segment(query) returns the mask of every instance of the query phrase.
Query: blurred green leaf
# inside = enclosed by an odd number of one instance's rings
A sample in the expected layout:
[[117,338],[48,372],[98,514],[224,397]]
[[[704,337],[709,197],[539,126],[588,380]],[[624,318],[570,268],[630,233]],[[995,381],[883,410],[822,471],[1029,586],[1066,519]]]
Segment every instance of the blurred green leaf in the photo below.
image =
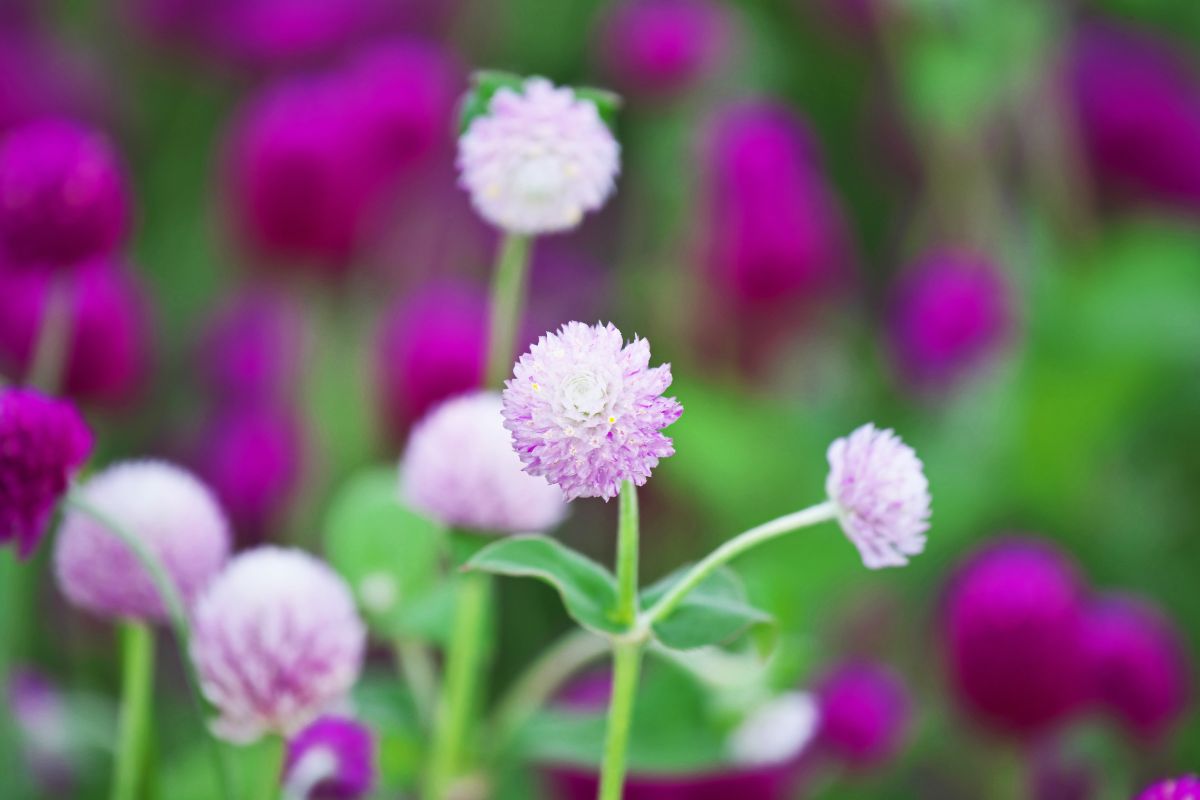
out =
[[[748,603],[744,584],[738,575],[731,570],[723,568],[717,571],[686,596],[674,612],[654,625],[653,631],[656,639],[666,647],[681,650],[693,649],[709,645],[728,644],[751,628],[770,628],[774,620],[770,615]],[[642,608],[648,608],[652,606],[683,578],[690,568],[685,566],[645,590],[642,595]]]

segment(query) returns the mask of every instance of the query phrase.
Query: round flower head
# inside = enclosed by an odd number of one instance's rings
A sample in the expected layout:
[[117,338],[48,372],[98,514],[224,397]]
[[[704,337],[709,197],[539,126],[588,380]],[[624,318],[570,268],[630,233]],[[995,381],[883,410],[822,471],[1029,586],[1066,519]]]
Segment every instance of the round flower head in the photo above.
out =
[[375,779],[374,744],[370,730],[364,724],[345,718],[326,715],[302,730],[289,742],[283,776],[284,796],[298,800],[356,800],[370,793]]
[[673,442],[661,432],[681,416],[683,408],[675,399],[661,396],[672,380],[669,364],[649,368],[650,350],[647,340],[638,338],[626,346],[619,330],[611,324],[591,326],[570,321],[557,332],[546,334],[518,361],[503,394],[505,427],[512,433],[513,445],[527,472],[559,485],[569,500],[584,497],[615,498],[624,480],[643,486],[660,459],[674,454]]
[[922,463],[911,448],[904,444],[890,429],[880,430],[871,423],[859,428],[847,437],[834,440],[828,451],[829,473],[826,485],[828,495],[835,505],[842,528],[859,550],[865,565],[870,569],[907,564],[909,556],[920,554],[924,549],[930,514],[930,497]]
[[1137,800],[1200,800],[1200,777],[1189,775],[1162,781],[1153,785],[1137,796]]
[[[227,521],[210,490],[188,472],[164,462],[146,460],[117,463],[92,477],[78,489],[87,503],[124,528],[158,559],[187,604],[194,599],[226,562],[231,545]],[[59,588],[73,604],[106,618],[129,618],[147,621],[166,621],[168,612],[154,584],[134,553],[104,525],[74,508],[65,515],[56,544],[55,564]]]
[[611,194],[619,167],[619,146],[592,102],[578,98],[570,88],[556,87],[544,78],[529,78],[519,92],[507,87],[499,89],[490,101],[487,113],[475,119],[460,140],[458,162],[462,186],[467,189],[478,212],[489,222],[511,233],[540,234],[568,230],[578,225],[586,213],[599,209]]
[[220,713],[213,730],[228,741],[251,742],[267,732],[291,736],[342,700],[358,678],[364,655],[366,634],[349,587],[340,576],[318,559],[300,550],[262,547],[237,556],[209,586],[194,606],[191,650],[204,694]]
[[92,448],[92,436],[78,412],[68,403],[45,397],[32,390],[0,389],[0,546],[14,541],[18,554],[24,559],[33,553],[45,533],[53,508],[66,489],[70,479],[87,458]]
[[484,531],[509,532],[539,532],[554,527],[566,513],[566,502],[560,489],[522,471],[521,461],[513,451],[510,434],[505,430],[500,395],[490,392],[478,392],[451,399],[434,410],[413,429],[402,463],[401,494],[411,506],[449,525]]
[[29,124],[8,135],[0,149],[0,250],[11,263],[58,267],[69,266],[93,256],[108,254],[121,244],[127,232],[130,213],[127,186],[115,152],[100,133],[70,122],[45,120]]
[[602,55],[607,70],[618,83],[621,89],[632,93],[661,95],[685,90],[718,64],[727,34],[728,23],[720,6],[707,0],[631,0],[613,7],[603,28]]
[[868,768],[885,763],[895,755],[901,746],[910,714],[908,695],[904,685],[894,673],[880,665],[862,662],[841,665],[825,677],[818,690],[819,703],[821,711],[820,742],[836,757],[857,768]]

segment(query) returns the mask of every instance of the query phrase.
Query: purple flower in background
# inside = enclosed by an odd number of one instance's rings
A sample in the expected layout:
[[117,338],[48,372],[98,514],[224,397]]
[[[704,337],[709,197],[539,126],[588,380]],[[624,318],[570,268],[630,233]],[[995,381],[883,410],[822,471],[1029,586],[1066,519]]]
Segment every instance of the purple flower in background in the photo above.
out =
[[1190,665],[1183,637],[1165,614],[1148,603],[1132,597],[1108,596],[1094,601],[1088,609],[1084,622],[1084,642],[1098,702],[1125,724],[1134,736],[1150,742],[1159,740],[1186,711],[1190,697]]
[[[113,408],[128,406],[134,401],[145,384],[152,366],[152,328],[147,298],[132,269],[118,261],[99,259],[77,267],[71,285],[70,341],[63,379],[63,392],[80,401]],[[40,272],[4,272],[0,269],[0,369],[15,377],[26,373],[31,363],[44,312],[53,282],[53,276]]]
[[264,406],[248,406],[219,412],[207,429],[201,441],[196,471],[210,484],[242,541],[260,541],[268,534],[273,523],[281,518],[300,484],[304,451],[304,427],[292,412]]
[[891,325],[894,349],[906,376],[918,383],[950,381],[977,366],[1001,344],[1009,324],[1007,287],[1002,273],[985,257],[959,251],[943,251],[926,256],[901,276],[894,291]]
[[356,800],[371,793],[375,778],[375,749],[371,731],[363,724],[353,720],[334,716],[327,716],[319,719],[299,732],[288,744],[283,780],[285,796],[299,800]]
[[566,502],[560,489],[523,471],[521,461],[513,451],[511,434],[505,429],[500,395],[492,392],[476,392],[448,400],[428,414],[413,429],[401,463],[401,496],[414,508],[448,525],[483,531],[516,533],[545,531],[559,524],[566,512]]
[[344,698],[358,678],[365,652],[366,630],[356,611],[353,595],[344,580],[321,561],[303,551],[262,546],[236,557],[205,591],[194,606],[191,651],[205,695],[221,714],[213,726],[215,733],[232,742],[251,742],[266,733],[293,736]]
[[830,445],[827,456],[830,467],[826,485],[828,495],[837,508],[838,520],[846,534],[858,549],[866,566],[871,569],[908,564],[908,557],[920,554],[924,550],[929,522],[931,500],[922,463],[911,448],[906,445],[889,429],[879,430],[871,423],[857,429],[847,437],[837,439]]
[[0,19],[0,139],[8,131],[30,122],[64,116],[92,117],[97,115],[99,101],[104,99],[102,70],[80,58],[78,53],[43,35],[36,24],[6,26]]
[[410,426],[438,403],[448,398],[479,387],[483,377],[487,328],[487,298],[483,289],[472,284],[438,281],[421,287],[400,300],[386,315],[375,345],[376,380],[383,417],[394,441],[401,441]]
[[42,789],[54,797],[72,796],[75,763],[72,738],[71,717],[59,689],[43,675],[30,669],[16,668],[9,673],[6,695],[8,707],[20,735],[20,744],[27,764]]
[[584,497],[615,498],[623,480],[642,486],[660,460],[675,453],[671,440],[660,432],[681,417],[684,408],[673,398],[661,397],[671,382],[670,365],[649,368],[650,350],[647,340],[636,338],[627,346],[620,331],[611,324],[591,326],[570,321],[556,333],[547,333],[518,361],[503,393],[505,427],[512,433],[513,446],[529,474],[541,476],[561,488],[569,500]]
[[[188,472],[165,462],[145,460],[119,463],[101,471],[82,484],[79,491],[86,502],[115,522],[155,555],[176,586],[185,603],[190,603],[226,563],[230,549],[230,535],[227,522],[211,491]],[[78,509],[70,509],[64,517],[55,546],[55,566],[58,586],[72,604],[105,618],[128,618],[151,622],[166,621],[167,609],[154,584],[134,553],[104,525]]]
[[1136,800],[1200,800],[1200,777],[1189,775],[1162,781],[1151,786],[1137,796]]
[[721,6],[707,0],[625,0],[609,12],[602,29],[601,53],[605,68],[621,91],[633,94],[665,95],[686,90],[719,65],[728,36],[728,20]]
[[865,662],[850,662],[838,666],[825,676],[815,692],[819,698],[820,716],[819,741],[826,750],[852,767],[866,769],[883,765],[894,757],[902,746],[911,715],[911,705],[906,687],[897,674],[882,665]]
[[1114,195],[1132,195],[1200,212],[1200,130],[1200,81],[1183,56],[1164,43],[1134,32],[1106,26],[1084,27],[1074,44],[1069,67],[1071,86],[1078,115],[1078,130],[1098,181]]
[[65,492],[72,477],[88,458],[93,446],[92,436],[80,415],[69,403],[46,397],[34,391],[13,389],[0,389],[0,546],[13,542],[20,558],[28,558],[36,549],[45,533],[54,507]]
[[113,147],[100,132],[66,120],[44,120],[27,124],[9,133],[0,144],[0,250],[10,265],[41,267],[66,267],[92,257],[110,254],[124,242],[130,223],[130,200],[123,169]]
[[955,573],[948,586],[943,609],[943,636],[949,674],[958,700],[979,722],[1014,736],[1031,738],[1047,731],[1078,711],[1088,698],[1087,661],[1081,636],[1085,588],[1069,559],[1050,544],[1033,538],[1014,538],[995,540],[976,551]]

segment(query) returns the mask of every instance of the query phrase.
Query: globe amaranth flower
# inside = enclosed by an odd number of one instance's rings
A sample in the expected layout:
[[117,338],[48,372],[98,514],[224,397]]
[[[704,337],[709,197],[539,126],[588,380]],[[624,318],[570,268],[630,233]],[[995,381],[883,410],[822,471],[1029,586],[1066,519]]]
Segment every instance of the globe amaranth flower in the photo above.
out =
[[556,87],[544,78],[529,78],[519,92],[507,87],[499,89],[490,100],[487,113],[474,119],[460,140],[458,159],[461,184],[467,189],[478,212],[489,222],[511,233],[544,234],[576,228],[586,213],[599,209],[611,194],[619,168],[619,146],[594,103],[578,98],[570,88]]
[[1034,538],[1006,537],[978,549],[952,576],[943,603],[942,634],[949,676],[959,704],[980,724],[1026,740],[1046,733],[1078,711],[1088,699],[1088,668],[1082,634],[1085,588],[1072,563],[1052,545]]
[[629,0],[613,7],[603,25],[601,54],[606,68],[622,91],[637,94],[662,95],[685,90],[719,64],[728,34],[728,21],[719,5],[708,0]]
[[890,429],[881,430],[868,423],[831,444],[827,454],[830,468],[826,485],[828,496],[836,507],[838,519],[844,531],[859,550],[865,565],[870,569],[908,564],[908,557],[920,554],[924,549],[929,522],[931,500],[922,463],[911,448],[904,444]]
[[675,453],[672,443],[661,431],[681,417],[683,407],[674,399],[661,396],[672,381],[669,364],[649,368],[650,352],[648,340],[636,338],[626,346],[620,331],[611,324],[591,326],[570,321],[556,333],[547,333],[518,361],[503,393],[504,426],[512,433],[513,446],[529,474],[540,476],[561,488],[569,500],[584,497],[615,498],[624,480],[642,486],[660,460]]
[[0,145],[0,252],[10,264],[40,267],[67,267],[96,256],[108,255],[123,243],[129,228],[130,204],[124,173],[115,152],[102,133],[65,120],[43,120],[27,124],[10,133]]
[[70,479],[86,460],[92,449],[92,436],[79,414],[69,403],[49,398],[30,390],[0,389],[0,545],[15,543],[19,557],[27,558],[34,552],[45,533],[53,508],[66,490]]
[[820,711],[819,741],[829,753],[853,768],[866,769],[882,765],[895,756],[901,748],[911,715],[911,706],[906,687],[898,675],[882,665],[868,662],[848,662],[837,666],[826,675],[816,690]]
[[367,636],[348,584],[327,565],[303,551],[273,547],[261,547],[237,556],[203,593],[194,606],[191,651],[204,694],[221,715],[212,728],[221,737],[233,742],[252,742],[267,732],[291,737],[343,699],[359,677]]
[[1147,742],[1159,741],[1186,712],[1190,698],[1190,664],[1183,636],[1161,610],[1138,598],[1117,596],[1106,596],[1093,601],[1087,609],[1084,621],[1084,643],[1097,701],[1120,721],[1137,738]]
[[1193,775],[1188,775],[1159,782],[1149,787],[1137,796],[1137,800],[1200,800],[1200,777]]
[[[77,489],[85,502],[135,538],[158,560],[186,604],[193,600],[226,563],[232,543],[226,518],[209,489],[186,470],[161,461],[143,460],[117,463],[91,477]],[[76,508],[70,508],[64,518],[55,547],[55,566],[58,586],[72,604],[105,618],[127,618],[150,622],[166,621],[169,613],[150,575],[146,573],[136,555],[106,525]]]
[[370,730],[360,722],[343,717],[325,716],[310,724],[289,741],[283,776],[284,797],[296,800],[356,800],[369,794],[372,789],[376,774],[374,741]]
[[432,411],[413,430],[401,464],[401,495],[412,507],[448,525],[483,531],[506,532],[540,532],[556,526],[562,519],[567,508],[563,493],[556,487],[523,471],[521,461],[512,449],[512,438],[505,428],[500,395],[492,392],[478,392],[451,399]]

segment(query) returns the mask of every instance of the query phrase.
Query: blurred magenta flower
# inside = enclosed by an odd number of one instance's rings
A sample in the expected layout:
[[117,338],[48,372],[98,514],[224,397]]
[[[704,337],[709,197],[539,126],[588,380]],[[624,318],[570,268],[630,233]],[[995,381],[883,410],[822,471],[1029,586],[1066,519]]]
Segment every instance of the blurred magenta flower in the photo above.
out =
[[32,122],[11,131],[0,143],[0,252],[10,267],[66,268],[97,256],[109,255],[125,242],[131,218],[129,191],[123,169],[115,150],[102,133],[69,120],[52,119]]
[[299,487],[303,471],[304,447],[304,426],[295,414],[278,407],[248,405],[218,412],[201,437],[196,470],[210,485],[227,513],[240,542],[258,542],[270,534],[272,526],[281,519]]
[[447,525],[486,532],[529,533],[546,531],[556,526],[566,514],[566,502],[560,489],[524,472],[501,414],[502,403],[498,393],[480,391],[453,398],[436,407],[414,427],[401,463],[400,494],[414,508]]
[[103,79],[97,75],[95,65],[84,63],[75,52],[62,47],[38,30],[35,24],[6,24],[0,19],[0,137],[10,130],[30,122],[64,116],[93,116],[102,98]]
[[673,398],[661,397],[672,381],[669,363],[651,368],[649,341],[637,337],[627,346],[620,331],[612,324],[591,326],[571,321],[554,333],[547,333],[519,359],[503,393],[504,427],[512,433],[512,443],[527,472],[559,486],[569,500],[585,497],[603,497],[606,501],[617,495],[624,480],[643,486],[660,459],[674,455],[673,443],[661,431],[681,417],[684,408]]
[[75,408],[67,402],[46,397],[34,391],[18,389],[0,389],[0,545],[14,543],[19,556],[26,559],[33,553],[46,533],[53,509],[67,489],[69,482],[87,459],[93,447],[92,434]]
[[898,675],[883,665],[867,662],[854,661],[838,665],[823,678],[816,688],[820,711],[819,743],[826,751],[853,768],[868,769],[886,764],[899,753],[909,726],[912,709],[907,689]]
[[722,6],[708,0],[625,0],[609,10],[601,28],[601,55],[605,69],[619,89],[626,94],[660,96],[685,91],[719,66],[729,35],[729,20]]
[[371,793],[376,777],[375,746],[370,729],[361,723],[344,717],[324,716],[302,730],[289,742],[284,769],[283,783],[286,797],[298,800],[357,800]]
[[962,251],[945,250],[928,254],[902,274],[893,292],[891,327],[894,351],[905,376],[917,384],[941,384],[959,377],[976,367],[1002,343],[1010,322],[1008,291],[1003,273],[986,257]]
[[[117,463],[89,478],[78,490],[87,503],[124,528],[158,559],[186,603],[191,603],[226,563],[230,549],[230,533],[226,519],[212,492],[189,472],[163,461],[143,460]],[[65,514],[55,546],[55,567],[58,586],[72,604],[107,619],[127,618],[150,622],[166,622],[169,610],[135,554],[108,528],[89,515],[71,507]]]
[[[125,407],[135,401],[151,374],[153,328],[148,300],[133,269],[118,260],[100,259],[78,266],[70,284],[71,302],[70,340],[62,383],[64,392],[82,402],[113,408]],[[40,272],[6,272],[0,266],[0,369],[15,378],[25,374],[30,367],[54,277]]]
[[219,736],[233,742],[250,743],[266,733],[293,736],[342,700],[356,682],[364,659],[367,632],[357,613],[351,589],[341,577],[317,558],[300,550],[261,546],[236,557],[204,592],[194,606],[191,651],[205,695],[221,716],[212,726]]
[[1116,195],[1129,195],[1200,211],[1200,128],[1200,80],[1183,55],[1173,52],[1168,44],[1135,32],[1097,25],[1083,28],[1073,45],[1069,70],[1078,118],[1078,131],[1101,187]]
[[1182,634],[1161,610],[1136,597],[1108,596],[1095,600],[1088,609],[1084,624],[1085,644],[1097,701],[1125,725],[1135,737],[1148,742],[1160,740],[1187,710],[1190,698],[1191,666]]
[[393,440],[402,441],[410,426],[441,401],[477,387],[482,383],[487,331],[487,298],[483,288],[466,282],[435,281],[420,287],[402,298],[387,312],[375,344],[376,384],[384,420]]
[[951,577],[944,600],[942,630],[950,682],[961,705],[980,723],[1016,737],[1031,738],[1046,732],[1079,711],[1090,695],[1082,628],[1086,590],[1072,562],[1051,544],[1030,537],[1006,537],[987,543],[972,554]]
[[9,673],[6,690],[7,708],[16,724],[20,738],[20,745],[27,765],[42,790],[52,797],[73,796],[76,763],[73,748],[71,718],[62,694],[54,683],[41,673],[19,666]]
[[1189,775],[1162,781],[1151,786],[1137,796],[1136,800],[1197,800],[1200,796],[1200,777]]

